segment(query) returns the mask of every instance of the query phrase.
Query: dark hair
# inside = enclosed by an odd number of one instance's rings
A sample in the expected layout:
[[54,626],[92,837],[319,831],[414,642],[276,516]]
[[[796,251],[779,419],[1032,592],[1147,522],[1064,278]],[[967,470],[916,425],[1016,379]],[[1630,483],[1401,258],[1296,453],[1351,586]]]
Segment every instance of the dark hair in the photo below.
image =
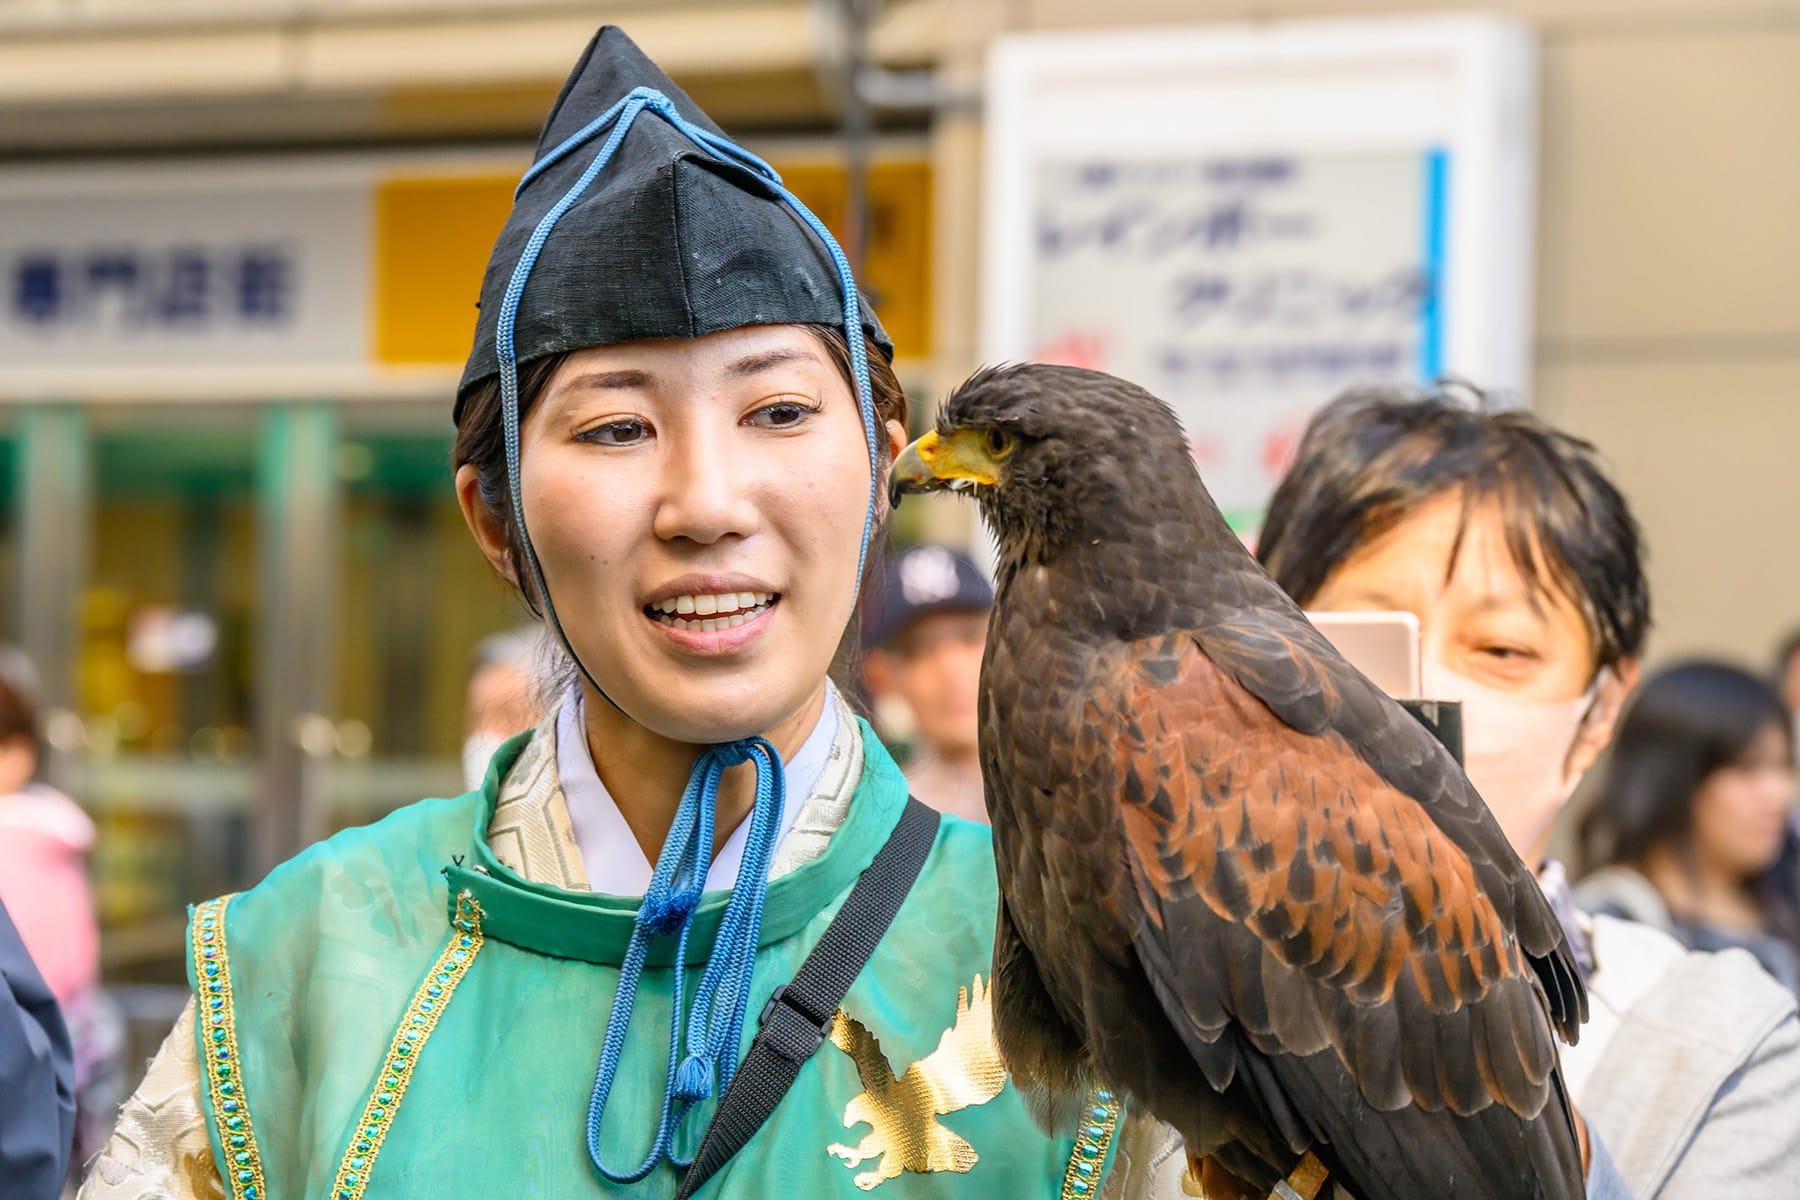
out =
[[1800,627],[1791,632],[1779,643],[1774,660],[1775,685],[1779,688],[1784,684],[1786,673],[1791,670],[1796,658],[1800,658]]
[[35,704],[27,692],[0,672],[0,742],[8,742],[22,738],[36,744],[39,736],[38,719]]
[[[499,378],[495,376],[472,387],[462,407],[451,457],[454,469],[470,463],[476,467],[478,496],[487,509],[504,523],[509,563],[516,581],[528,578],[509,497],[510,481],[506,472]],[[908,420],[906,395],[886,357],[872,341],[865,340],[873,401],[878,421],[895,420],[904,427]],[[571,352],[544,356],[521,365],[518,370],[519,418],[523,424],[543,394],[546,387]],[[848,344],[837,326],[809,324],[800,326],[816,336],[854,394],[855,389]],[[519,591],[534,613],[542,616],[535,599],[521,581]],[[872,548],[881,545],[879,536],[872,539],[871,564],[877,557]],[[886,439],[878,433],[878,443],[885,449]]]
[[[1400,387],[1372,387],[1349,390],[1322,409],[1308,425],[1293,462],[1272,498],[1257,544],[1257,557],[1281,586],[1302,606],[1311,602],[1326,580],[1354,551],[1441,493],[1461,491],[1464,525],[1474,507],[1491,498],[1499,503],[1508,549],[1529,586],[1562,592],[1583,613],[1596,647],[1599,666],[1640,655],[1651,619],[1639,529],[1624,499],[1601,470],[1592,445],[1555,429],[1528,411],[1485,409],[1480,392],[1458,385],[1426,392]],[[1459,528],[1449,571],[1465,530]]]
[[[1694,661],[1666,668],[1644,684],[1624,715],[1597,799],[1580,823],[1579,836],[1586,871],[1616,863],[1638,865],[1659,845],[1691,851],[1692,803],[1702,783],[1718,769],[1742,763],[1755,740],[1770,726],[1779,729],[1791,755],[1793,734],[1780,696],[1766,680],[1731,665],[1708,661]],[[1790,916],[1772,868],[1752,885],[1771,912]]]

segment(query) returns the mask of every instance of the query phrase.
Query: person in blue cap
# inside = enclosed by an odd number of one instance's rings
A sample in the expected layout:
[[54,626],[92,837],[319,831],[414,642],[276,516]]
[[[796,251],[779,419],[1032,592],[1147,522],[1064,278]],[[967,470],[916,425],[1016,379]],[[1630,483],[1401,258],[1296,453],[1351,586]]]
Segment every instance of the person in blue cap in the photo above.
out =
[[970,557],[943,545],[920,545],[907,548],[885,565],[880,593],[872,597],[864,624],[864,677],[875,700],[878,722],[889,699],[902,702],[913,752],[903,768],[915,796],[939,810],[986,824],[989,820],[983,792],[978,743],[980,670],[994,588]]
[[970,1195],[1092,1197],[1103,1184],[1122,1114],[1119,1100],[1098,1090],[1046,1135],[1008,1081],[993,1042],[995,887],[989,832],[909,801],[905,778],[830,682],[884,516],[884,472],[903,439],[906,402],[889,364],[892,348],[833,240],[765,165],[736,146],[616,28],[594,38],[557,100],[486,273],[474,346],[456,401],[456,493],[477,543],[495,570],[518,585],[572,665],[563,698],[540,725],[498,749],[478,790],[419,803],[311,848],[249,891],[196,906],[187,943],[194,997],[83,1188],[87,1197],[469,1197]]

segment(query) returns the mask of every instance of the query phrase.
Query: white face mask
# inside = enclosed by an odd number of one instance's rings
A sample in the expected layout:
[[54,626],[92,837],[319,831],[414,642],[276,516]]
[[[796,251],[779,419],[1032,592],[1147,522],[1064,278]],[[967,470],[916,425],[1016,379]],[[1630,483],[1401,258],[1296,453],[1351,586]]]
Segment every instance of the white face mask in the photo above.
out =
[[1528,701],[1472,681],[1427,658],[1422,665],[1423,691],[1428,698],[1461,701],[1465,771],[1520,856],[1535,852],[1581,779],[1568,767],[1571,750],[1607,673],[1603,668],[1585,694],[1565,702]]
[[478,731],[468,736],[463,744],[461,758],[466,790],[472,791],[480,788],[484,782],[493,754],[512,736],[486,731]]

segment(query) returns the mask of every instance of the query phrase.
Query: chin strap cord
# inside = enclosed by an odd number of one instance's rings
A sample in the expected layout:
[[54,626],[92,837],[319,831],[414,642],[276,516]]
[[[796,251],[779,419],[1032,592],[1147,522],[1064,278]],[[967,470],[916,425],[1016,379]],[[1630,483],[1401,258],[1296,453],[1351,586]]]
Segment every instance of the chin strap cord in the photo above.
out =
[[[646,1177],[664,1157],[680,1168],[692,1160],[679,1155],[673,1143],[684,1118],[694,1107],[728,1087],[734,1075],[755,961],[770,863],[777,837],[785,787],[780,758],[770,743],[759,737],[708,748],[697,763],[637,914],[620,973],[618,989],[608,1020],[587,1119],[587,1150],[598,1172],[615,1183],[634,1183]],[[623,1054],[641,975],[652,939],[676,936],[667,1069],[658,1124],[649,1150],[636,1168],[620,1171],[603,1162],[600,1140],[602,1121]],[[756,795],[742,864],[695,994],[687,1025],[685,1057],[679,1053],[687,950],[711,858],[717,790],[724,771],[747,760],[756,764]]]
[[[752,738],[708,748],[697,760],[634,925],[607,1026],[589,1111],[586,1146],[598,1172],[611,1181],[627,1184],[645,1178],[663,1158],[685,1167],[673,1144],[683,1118],[696,1104],[723,1091],[735,1074],[767,887],[767,877],[786,791],[782,761],[766,739]],[[792,194],[769,164],[720,135],[687,120],[663,92],[640,86],[544,156],[523,175],[514,198],[546,170],[605,132],[606,138],[588,166],[538,222],[514,266],[498,316],[496,336],[509,499],[531,589],[556,637],[595,692],[619,709],[578,656],[560,621],[527,527],[522,494],[518,369],[514,336],[519,305],[532,270],[554,228],[607,166],[637,119],[648,111],[704,150],[755,173],[816,237],[832,261],[842,292],[844,329],[871,475],[855,581],[858,594],[867,563],[880,492],[880,451],[859,296],[847,257],[822,222]],[[658,1125],[647,1157],[630,1172],[616,1172],[601,1161],[601,1121],[615,1080],[650,942],[676,936],[668,1068]],[[679,1054],[687,944],[711,859],[717,790],[724,771],[747,760],[756,764],[756,796],[744,859],[695,994],[687,1024],[685,1057]]]

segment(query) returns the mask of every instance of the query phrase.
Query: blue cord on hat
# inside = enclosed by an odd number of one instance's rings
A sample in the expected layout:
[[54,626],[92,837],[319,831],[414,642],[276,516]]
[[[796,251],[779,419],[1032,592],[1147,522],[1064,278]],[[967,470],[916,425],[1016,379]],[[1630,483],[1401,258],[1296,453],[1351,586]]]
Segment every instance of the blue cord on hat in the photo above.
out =
[[[694,767],[635,920],[603,1042],[587,1123],[587,1150],[599,1174],[618,1184],[643,1180],[665,1157],[678,1168],[690,1164],[674,1148],[675,1135],[688,1112],[710,1096],[722,1095],[735,1074],[760,932],[771,861],[785,799],[785,772],[779,755],[768,741],[755,736],[704,750]],[[561,625],[526,525],[522,498],[519,400],[514,335],[518,306],[531,271],[553,229],[613,157],[637,117],[648,109],[702,148],[754,171],[816,236],[831,258],[843,292],[845,336],[869,455],[871,483],[857,567],[856,592],[860,593],[878,501],[880,465],[877,427],[857,287],[847,258],[822,222],[784,186],[769,164],[726,139],[683,118],[665,93],[640,86],[540,159],[521,179],[515,198],[534,178],[610,126],[611,132],[590,164],[538,223],[519,257],[503,298],[496,335],[510,501],[533,588],[559,641],[595,691],[618,708],[584,666]],[[627,1173],[613,1170],[601,1160],[601,1121],[616,1076],[651,938],[678,937],[672,981],[669,1057],[660,1117],[650,1149],[640,1165]],[[717,791],[724,771],[747,760],[755,764],[756,792],[742,865],[696,991],[686,1033],[687,1055],[679,1055],[686,949],[711,857]]]

